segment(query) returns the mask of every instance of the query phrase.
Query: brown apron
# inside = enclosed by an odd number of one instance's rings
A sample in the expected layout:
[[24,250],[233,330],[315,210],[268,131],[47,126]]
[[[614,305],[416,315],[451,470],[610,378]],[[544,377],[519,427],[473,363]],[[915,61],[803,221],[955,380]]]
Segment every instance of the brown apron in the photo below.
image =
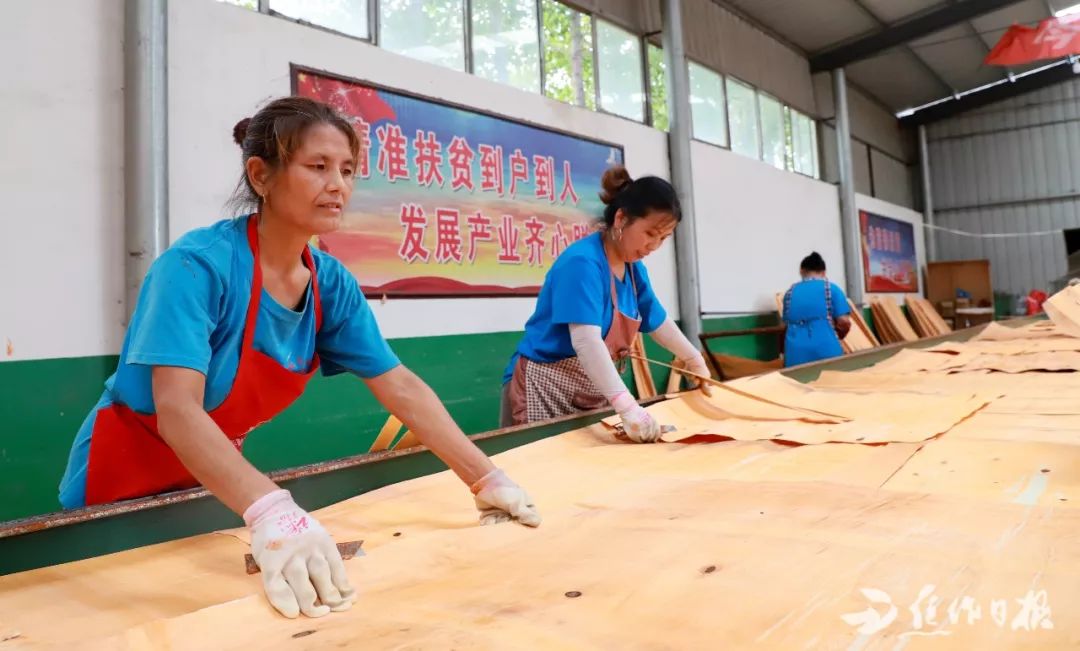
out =
[[[507,392],[513,425],[546,420],[604,406],[607,401],[590,379],[576,356],[550,363],[539,363],[519,355]],[[613,311],[612,322],[604,342],[613,360],[622,371],[632,343],[640,329],[641,319],[632,318],[619,310],[614,275],[610,273],[610,288]],[[637,295],[632,265],[626,265],[636,300]]]

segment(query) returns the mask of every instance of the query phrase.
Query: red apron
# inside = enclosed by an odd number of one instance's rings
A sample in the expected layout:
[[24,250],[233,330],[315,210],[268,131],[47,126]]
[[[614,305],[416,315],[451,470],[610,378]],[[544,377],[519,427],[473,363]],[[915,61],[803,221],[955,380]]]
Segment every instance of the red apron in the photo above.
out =
[[[186,469],[172,450],[159,436],[156,415],[139,414],[120,403],[98,410],[91,438],[86,481],[86,505],[97,504],[163,493],[197,486],[198,482]],[[316,353],[307,372],[294,372],[280,365],[277,361],[252,347],[263,286],[257,234],[257,215],[248,218],[247,236],[254,263],[251,290],[238,366],[231,390],[222,403],[207,413],[239,450],[247,434],[288,407],[302,392],[320,364]],[[322,318],[316,271],[310,250],[305,246],[302,259],[311,273],[311,290],[314,303],[316,333],[320,328]]]
[[[607,400],[593,384],[576,356],[550,363],[541,363],[519,356],[509,384],[508,398],[513,425],[540,421],[602,407],[607,404]],[[604,342],[614,362],[621,365],[629,355],[631,346],[640,329],[641,319],[628,316],[619,309],[613,273],[610,277],[610,290],[613,309],[612,322]],[[635,298],[637,296],[632,264],[627,268]]]

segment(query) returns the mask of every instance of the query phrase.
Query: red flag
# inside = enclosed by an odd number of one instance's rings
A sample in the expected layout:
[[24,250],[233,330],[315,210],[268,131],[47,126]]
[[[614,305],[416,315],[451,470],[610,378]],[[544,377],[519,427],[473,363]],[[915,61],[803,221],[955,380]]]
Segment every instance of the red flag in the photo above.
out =
[[989,65],[1009,66],[1024,64],[1040,60],[1059,58],[1073,54],[1080,54],[1080,15],[1069,15],[1058,18],[1050,18],[1041,22],[1037,27],[1014,25],[1008,29],[983,62]]

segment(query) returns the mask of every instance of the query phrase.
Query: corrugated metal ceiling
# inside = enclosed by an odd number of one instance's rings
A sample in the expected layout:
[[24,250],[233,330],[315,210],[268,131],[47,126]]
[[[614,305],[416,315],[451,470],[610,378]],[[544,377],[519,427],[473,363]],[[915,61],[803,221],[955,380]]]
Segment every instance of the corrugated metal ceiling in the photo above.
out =
[[[897,112],[960,92],[983,86],[1035,66],[1006,69],[983,65],[983,59],[1008,27],[1013,23],[1034,24],[1050,16],[1053,10],[1072,3],[1076,0],[1023,0],[1005,8],[950,27],[847,67],[850,78],[877,99]],[[964,0],[813,0],[713,0],[751,18],[764,28],[811,55],[874,32],[922,13]]]

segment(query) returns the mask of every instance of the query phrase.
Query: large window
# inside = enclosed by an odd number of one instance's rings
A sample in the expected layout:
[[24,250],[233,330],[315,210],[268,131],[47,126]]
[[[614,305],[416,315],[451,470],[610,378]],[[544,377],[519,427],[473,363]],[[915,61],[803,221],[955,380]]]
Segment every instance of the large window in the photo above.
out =
[[379,44],[386,49],[423,61],[458,70],[465,70],[464,21],[464,11],[463,0],[378,0],[379,10]]
[[[267,0],[217,0],[249,9],[269,11],[280,16],[369,40],[374,35],[368,12],[378,11],[377,42],[381,47],[416,59],[476,75],[575,105],[622,116],[667,131],[670,127],[666,65],[662,47],[628,31],[557,0]],[[687,62],[693,137],[783,169],[816,178],[820,175],[816,121],[747,84],[693,62]]]
[[732,151],[755,159],[759,158],[760,137],[757,118],[756,103],[756,91],[751,87],[728,77],[726,81],[728,112],[730,122],[731,144]]
[[592,109],[596,108],[592,19],[589,15],[577,11],[555,0],[543,0],[541,5],[544,40],[544,85],[546,95],[561,101]]
[[723,79],[718,73],[691,61],[688,67],[693,134],[696,139],[727,147],[727,120],[724,96]]
[[599,74],[600,108],[609,112],[638,121],[644,121],[644,90],[642,63],[641,40],[632,34],[603,20],[597,20],[597,35]]
[[669,121],[667,100],[666,71],[663,50],[659,47],[650,43],[648,47],[649,101],[651,111],[652,125],[658,129],[665,131],[669,131]]
[[537,6],[535,0],[471,0],[472,24],[473,72],[479,76],[537,93],[540,91],[540,66],[539,39],[537,23]]
[[[318,2],[307,0],[270,0],[269,6],[270,10],[288,17],[331,29],[352,36],[366,39],[370,37],[368,25],[368,9],[366,0],[322,0]],[[257,9],[257,1],[235,3],[245,5],[251,4]]]
[[781,170],[788,168],[788,148],[787,127],[784,106],[778,101],[771,97],[758,93],[762,142],[762,157],[764,161]]

